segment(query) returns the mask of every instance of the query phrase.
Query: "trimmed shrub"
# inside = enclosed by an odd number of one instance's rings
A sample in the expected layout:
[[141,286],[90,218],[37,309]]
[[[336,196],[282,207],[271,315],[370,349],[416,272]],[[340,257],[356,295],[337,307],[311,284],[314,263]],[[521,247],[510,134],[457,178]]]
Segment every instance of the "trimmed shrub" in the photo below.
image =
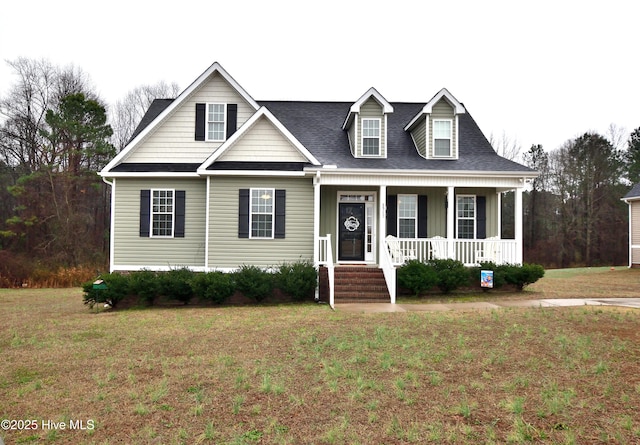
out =
[[191,285],[195,295],[198,297],[215,304],[221,304],[235,293],[236,287],[232,274],[215,271],[213,272],[196,274],[191,281]]
[[101,275],[99,279],[103,280],[107,289],[93,289],[93,282],[88,282],[82,285],[84,292],[83,300],[91,309],[95,304],[104,303],[109,304],[112,308],[116,307],[118,303],[131,294],[131,284],[129,276],[117,273],[105,274]]
[[274,285],[274,278],[272,274],[256,266],[248,265],[242,265],[239,271],[234,273],[234,278],[238,290],[245,296],[258,302],[261,302],[272,294]]
[[131,293],[137,296],[141,303],[152,306],[160,294],[160,288],[158,276],[155,272],[147,270],[141,270],[143,271],[133,272],[130,276],[130,289]]
[[469,282],[469,270],[465,267],[463,263],[457,260],[449,259],[435,259],[428,262],[427,264],[435,269],[437,276],[437,286],[444,294],[449,293],[459,287],[467,285]]
[[300,301],[313,296],[313,294],[317,286],[318,273],[312,262],[308,260],[303,260],[295,262],[289,263],[284,263],[279,266],[275,277],[276,285],[280,290],[289,295],[295,300]]
[[544,276],[545,271],[542,265],[525,263],[521,266],[513,266],[509,268],[505,278],[507,282],[516,286],[518,290],[523,290],[527,285],[532,284]]
[[397,272],[397,283],[402,287],[411,290],[415,296],[428,290],[435,286],[438,282],[438,277],[434,268],[418,260],[409,260],[399,268]]
[[158,274],[159,282],[159,292],[168,299],[175,299],[187,305],[193,297],[194,293],[190,283],[194,273],[187,268],[182,268],[178,269],[172,269],[167,272]]

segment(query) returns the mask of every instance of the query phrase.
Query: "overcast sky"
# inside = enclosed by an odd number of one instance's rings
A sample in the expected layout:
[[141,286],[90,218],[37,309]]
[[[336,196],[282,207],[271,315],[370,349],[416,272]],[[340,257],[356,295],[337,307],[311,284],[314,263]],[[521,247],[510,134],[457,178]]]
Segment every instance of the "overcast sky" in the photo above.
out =
[[464,104],[488,138],[515,140],[525,151],[535,142],[549,151],[589,130],[606,135],[611,124],[628,132],[640,126],[640,97],[638,57],[640,38],[637,22],[640,6],[629,0],[587,1],[451,1],[406,0],[373,1],[325,0],[318,2],[273,0],[161,2],[132,0],[97,3],[84,0],[7,1],[0,10],[0,95],[4,95],[15,79],[5,61],[18,58],[47,59],[56,66],[75,65],[89,75],[99,95],[111,105],[137,86],[176,81],[182,90],[217,60],[255,100],[288,100],[355,101],[373,85],[388,101],[426,102],[444,86]]

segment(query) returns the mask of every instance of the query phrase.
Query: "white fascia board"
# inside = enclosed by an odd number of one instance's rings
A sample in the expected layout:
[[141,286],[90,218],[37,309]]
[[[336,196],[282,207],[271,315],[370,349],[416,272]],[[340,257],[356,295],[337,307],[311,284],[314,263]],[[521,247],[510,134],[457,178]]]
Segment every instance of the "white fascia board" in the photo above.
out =
[[442,88],[404,128],[405,131],[409,130],[417,121],[420,117],[426,114],[431,114],[434,106],[440,99],[445,98],[447,101],[453,108],[456,115],[466,113],[466,109],[446,88]]
[[383,109],[383,114],[393,113],[394,109],[392,105],[373,87],[372,87],[363,95],[350,107],[350,111],[345,120],[342,127],[343,131],[347,129],[354,115],[360,112],[360,107],[371,97],[373,97]]
[[97,174],[104,178],[149,178],[153,177],[172,178],[198,178],[201,176],[195,172],[106,172],[102,171]]
[[343,169],[306,167],[305,171],[313,172],[318,171],[322,173],[330,173],[333,175],[366,175],[395,176],[430,176],[471,177],[498,177],[502,178],[507,177],[529,179],[539,176],[538,172],[500,171],[492,171],[462,170],[458,171],[454,170],[402,170],[380,169]]
[[246,132],[250,131],[254,124],[262,117],[267,118],[286,139],[313,165],[320,165],[320,163],[291,133],[267,108],[263,106],[255,113],[226,141],[211,155],[205,160],[197,170],[198,174],[212,174],[206,169],[210,166],[235,144]]
[[374,97],[375,100],[381,105],[383,109],[383,113],[393,113],[394,110],[392,105],[373,87],[372,87],[350,107],[350,112],[355,113],[360,113],[360,108],[370,97]]
[[134,148],[143,140],[162,122],[180,106],[195,91],[213,74],[217,71],[256,111],[260,106],[222,67],[218,62],[215,62],[183,91],[179,94],[177,98],[165,109],[142,131],[115,157],[102,169],[101,173],[106,173],[125,159]]
[[207,171],[202,171],[201,175],[205,176],[263,176],[286,177],[303,177],[308,174],[304,171],[288,171],[266,170],[205,170]]

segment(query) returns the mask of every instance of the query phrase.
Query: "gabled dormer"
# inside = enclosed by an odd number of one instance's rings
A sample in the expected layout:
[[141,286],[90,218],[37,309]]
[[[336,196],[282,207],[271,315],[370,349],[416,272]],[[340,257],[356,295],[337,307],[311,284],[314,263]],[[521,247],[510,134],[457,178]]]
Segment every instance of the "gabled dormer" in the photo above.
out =
[[372,87],[351,106],[348,116],[346,118],[342,128],[348,132],[350,147],[352,155],[357,158],[387,158],[387,118],[388,114],[393,112],[393,107],[376,89]]
[[421,156],[428,159],[456,160],[459,156],[458,144],[459,138],[459,115],[467,112],[464,107],[448,90],[444,88],[438,92],[408,124],[404,129],[410,132],[416,148]]

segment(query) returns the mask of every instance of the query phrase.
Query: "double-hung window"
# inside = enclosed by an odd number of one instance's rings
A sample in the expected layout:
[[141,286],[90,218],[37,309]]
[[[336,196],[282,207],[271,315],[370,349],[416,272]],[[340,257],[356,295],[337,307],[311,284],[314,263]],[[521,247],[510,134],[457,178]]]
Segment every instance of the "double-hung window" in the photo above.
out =
[[362,152],[363,156],[380,156],[380,129],[381,119],[362,119]]
[[251,189],[250,200],[250,218],[251,238],[273,238],[275,189]]
[[476,226],[475,228],[476,220],[476,197],[472,195],[458,195],[456,208],[457,212],[457,237],[463,239],[471,239],[475,238]]
[[398,195],[398,238],[416,238],[417,228],[417,195]]
[[433,149],[434,157],[452,157],[452,121],[447,119],[448,120],[433,120]]
[[174,190],[152,190],[151,221],[151,237],[172,237],[174,233]]
[[212,141],[224,141],[226,136],[225,133],[226,125],[225,114],[225,104],[221,103],[211,103],[207,105],[207,140]]

